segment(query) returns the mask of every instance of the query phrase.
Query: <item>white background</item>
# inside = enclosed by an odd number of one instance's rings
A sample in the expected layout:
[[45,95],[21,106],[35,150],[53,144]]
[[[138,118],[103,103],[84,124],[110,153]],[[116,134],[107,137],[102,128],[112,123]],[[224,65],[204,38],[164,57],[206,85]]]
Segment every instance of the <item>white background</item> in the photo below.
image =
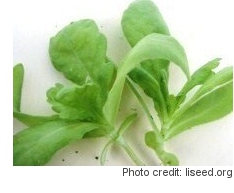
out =
[[[49,60],[48,51],[49,39],[65,26],[71,22],[86,18],[94,19],[97,23],[103,33],[107,36],[108,44],[108,55],[118,64],[129,49],[128,43],[124,38],[121,28],[120,22],[123,12],[132,1],[128,0],[112,1],[79,0],[75,1],[68,0],[66,1],[22,1],[16,2],[14,11],[13,48],[13,64],[23,63],[25,68],[25,76],[22,97],[22,106],[21,110],[26,113],[41,115],[46,114],[52,114],[50,106],[46,101],[46,90],[58,82],[66,83],[66,81],[60,73],[54,70]],[[218,57],[222,58],[220,68],[229,65],[233,65],[234,61],[232,46],[233,44],[233,30],[231,27],[231,1],[223,0],[210,1],[206,0],[198,1],[191,1],[179,0],[175,1],[163,0],[154,0],[169,27],[171,33],[184,47],[188,57],[191,72],[192,72],[211,59]],[[233,123],[231,114],[220,120],[205,125],[199,126],[180,135],[172,139],[166,144],[166,148],[177,155],[180,161],[180,165],[205,166],[211,165],[228,166],[233,165]],[[100,153],[107,139],[91,139],[75,143],[60,150],[47,165],[99,165],[99,161],[95,159]],[[160,164],[154,155],[152,151],[145,147],[144,142],[144,133],[149,127],[146,119],[140,118],[126,134],[131,144],[139,153],[143,158],[147,165],[155,165]],[[133,164],[120,148],[114,146],[108,154],[107,165],[131,165]],[[185,78],[179,69],[175,66],[171,65],[171,78],[170,85],[172,93],[176,93],[184,82]],[[128,97],[124,97],[123,102],[123,111],[128,110],[139,105],[132,95],[130,102]],[[14,120],[14,133],[25,127],[18,122]],[[144,116],[140,111],[139,116]],[[128,93],[127,88],[124,92]],[[79,152],[77,155],[75,151]]]

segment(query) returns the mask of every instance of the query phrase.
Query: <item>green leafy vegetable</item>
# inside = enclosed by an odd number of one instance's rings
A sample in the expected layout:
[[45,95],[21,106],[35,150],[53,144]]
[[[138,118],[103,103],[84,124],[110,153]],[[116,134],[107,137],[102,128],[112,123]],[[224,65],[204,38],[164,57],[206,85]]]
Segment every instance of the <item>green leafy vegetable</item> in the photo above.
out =
[[[169,140],[182,132],[199,125],[219,119],[232,112],[233,108],[233,68],[229,66],[215,73],[215,68],[221,63],[219,58],[210,61],[190,75],[189,66],[184,48],[177,40],[170,35],[169,30],[161,14],[152,1],[146,0],[138,0],[131,3],[128,8],[124,11],[121,23],[124,35],[132,48],[118,64],[114,64],[107,54],[107,41],[105,36],[99,31],[98,26],[93,20],[85,19],[71,23],[63,28],[50,40],[49,53],[52,65],[70,81],[66,86],[58,82],[46,92],[47,100],[54,112],[54,115],[30,115],[21,111],[21,96],[23,83],[24,69],[22,64],[17,64],[13,69],[13,116],[29,127],[13,135],[13,165],[45,165],[59,149],[75,141],[93,137],[104,137],[107,141],[103,148],[100,158],[101,165],[105,164],[108,151],[113,144],[117,145],[123,149],[136,165],[146,165],[129,144],[125,137],[126,130],[131,127],[137,116],[137,113],[124,116],[123,120],[116,121],[123,93],[125,82],[138,100],[151,126],[144,136],[145,144],[151,148],[164,165],[179,166],[179,160],[175,154],[168,152],[165,148],[165,143]],[[168,69],[171,62],[178,66],[188,78],[177,95],[171,95],[168,84],[170,76]],[[149,96],[153,101],[155,112],[159,118],[158,123],[154,120],[145,100]],[[195,91],[191,97],[186,97],[191,90]],[[138,89],[142,89],[145,94],[140,94]],[[192,90],[199,85],[196,91]],[[143,118],[138,115],[138,119]]]

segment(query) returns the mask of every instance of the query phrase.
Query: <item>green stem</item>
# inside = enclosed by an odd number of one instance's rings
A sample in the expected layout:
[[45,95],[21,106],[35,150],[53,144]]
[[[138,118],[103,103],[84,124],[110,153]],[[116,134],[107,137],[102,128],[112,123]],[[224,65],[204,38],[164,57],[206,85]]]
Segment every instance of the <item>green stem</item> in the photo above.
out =
[[137,166],[143,166],[145,165],[141,160],[135,153],[132,149],[124,140],[121,136],[115,141],[125,150],[125,151]]
[[136,97],[144,110],[150,124],[154,131],[158,134],[160,133],[160,132],[156,124],[153,120],[150,112],[145,102],[141,96],[138,92],[129,78],[127,78],[126,81],[128,85],[129,86]]
[[115,143],[116,142],[119,146],[123,148],[128,155],[137,166],[141,166],[145,165],[137,155],[132,149],[125,141],[120,135],[117,139],[110,139],[102,151],[100,159],[101,165],[104,165],[105,163],[107,152],[111,145]]
[[106,157],[108,151],[111,145],[114,141],[112,139],[108,141],[108,142],[103,149],[101,153],[100,160],[100,162],[102,166],[105,165]]

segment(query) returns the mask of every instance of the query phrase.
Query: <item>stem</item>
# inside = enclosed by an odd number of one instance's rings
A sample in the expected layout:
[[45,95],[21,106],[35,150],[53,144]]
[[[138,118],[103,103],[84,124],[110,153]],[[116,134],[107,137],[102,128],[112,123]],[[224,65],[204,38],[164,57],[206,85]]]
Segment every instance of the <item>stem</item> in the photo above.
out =
[[113,142],[112,138],[109,142],[108,140],[108,142],[103,149],[101,153],[100,160],[100,162],[102,166],[105,165],[106,157],[108,150]]
[[113,138],[110,140],[108,142],[105,146],[103,150],[102,151],[100,161],[101,165],[104,165],[105,163],[107,152],[111,145],[112,144],[116,142],[119,146],[121,146],[132,160],[137,166],[143,166],[145,165],[137,155],[132,149],[124,140],[120,135],[117,139],[113,139]]
[[104,165],[105,163],[107,153],[109,149],[112,144],[117,143],[117,145],[118,145],[123,148],[128,155],[137,166],[141,166],[145,165],[137,155],[132,149],[125,141],[123,137],[120,135],[118,134],[124,134],[121,132],[119,132],[114,129],[115,128],[110,125],[109,125],[113,130],[109,135],[110,140],[107,143],[103,149],[101,153],[100,161],[101,165]]
[[153,120],[149,110],[145,102],[134,86],[129,78],[127,78],[126,81],[128,85],[129,86],[136,97],[144,110],[149,122],[151,125],[151,126],[156,133],[158,134],[160,133],[158,128],[156,124]]
[[116,141],[126,152],[129,156],[137,166],[143,166],[145,165],[141,160],[135,153],[129,145],[127,144],[126,143],[122,137],[120,136]]

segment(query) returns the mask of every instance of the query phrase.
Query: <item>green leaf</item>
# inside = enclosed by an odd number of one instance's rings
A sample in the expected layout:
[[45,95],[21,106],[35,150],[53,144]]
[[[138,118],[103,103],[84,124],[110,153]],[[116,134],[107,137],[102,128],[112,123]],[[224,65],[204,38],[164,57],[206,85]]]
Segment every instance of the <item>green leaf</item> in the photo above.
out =
[[173,95],[172,94],[168,96],[166,100],[168,114],[170,118],[171,116],[178,107],[178,103],[177,98]]
[[159,82],[147,71],[143,68],[135,68],[130,74],[131,79],[139,85],[147,95],[153,99],[155,108],[157,110],[158,116],[162,119],[164,113],[163,113],[166,109],[166,105],[163,93],[162,93]]
[[13,112],[13,114],[14,118],[15,118],[26,125],[30,127],[35,126],[42,124],[43,124],[49,121],[58,120],[59,118],[59,116],[58,115],[46,116],[35,116],[19,112]]
[[192,78],[188,80],[182,89],[177,96],[177,100],[179,101],[179,104],[183,102],[185,98],[187,93],[193,88],[198,85],[202,85],[203,84],[211,77],[216,73],[212,71],[212,70],[218,66],[220,62],[221,59],[219,58],[217,58],[213,60],[208,62],[208,63],[203,66],[196,71],[195,71],[191,77]]
[[106,52],[107,46],[106,39],[103,34],[100,33],[97,26],[93,20],[81,20],[77,22],[73,22],[69,25],[62,29],[55,37],[51,38],[49,50],[50,57],[53,64],[55,68],[63,73],[65,77],[77,84],[82,85],[86,83],[94,82],[107,90],[112,79],[114,67],[111,63],[107,61]]
[[16,64],[18,65],[14,66],[13,71],[13,111],[15,111],[20,112],[21,96],[22,87],[23,83],[24,71],[23,65],[21,64]]
[[56,86],[52,88],[47,91],[48,102],[52,104],[53,110],[59,113],[59,117],[63,119],[75,120],[93,122],[101,122],[103,118],[102,112],[102,108],[104,104],[105,100],[99,95],[100,91],[98,86],[94,84],[88,84],[81,86],[73,85],[64,87],[62,84],[56,84]]
[[[161,14],[156,6],[152,1],[144,0],[133,1],[125,11],[123,15],[121,23],[124,34],[131,46],[135,46],[142,38],[150,34],[155,33],[169,35],[169,31],[167,26]],[[151,60],[148,60],[141,63],[141,67],[132,70],[129,75],[133,81],[140,85],[142,89],[146,92],[146,94],[154,99],[155,104],[157,103],[162,104],[160,103],[164,103],[156,97],[154,96],[160,93],[161,97],[167,98],[168,94],[168,76],[169,78],[168,71],[169,61],[160,59],[155,59]],[[153,82],[157,82],[157,86],[153,87],[147,86],[150,80],[154,79]],[[156,109],[160,115],[162,110],[162,106]],[[159,105],[155,105],[156,107]]]
[[14,165],[26,166],[33,165],[43,165],[48,162],[51,158],[58,150],[72,142],[76,141],[82,138],[84,134],[99,127],[97,124],[87,123],[68,123],[64,121],[51,121],[39,126],[36,126],[23,130],[15,135],[14,134],[13,155]]
[[233,111],[233,80],[225,79],[223,75],[231,72],[232,72],[231,68],[226,68],[215,75],[206,82],[189,102],[177,112],[175,113],[175,117],[172,122],[169,129],[166,133],[165,139],[168,139],[182,132],[195,126],[213,121],[221,118],[225,116]]
[[156,33],[152,34],[148,35],[141,40],[127,55],[124,59],[121,66],[119,68],[118,73],[120,73],[120,75],[124,76],[128,73],[143,61],[150,59],[163,59],[168,60],[173,62],[181,68],[184,72],[188,79],[190,77],[189,72],[188,64],[186,55],[184,50],[177,40],[170,36]]
[[152,1],[144,0],[139,0],[131,3],[128,8],[124,11],[121,22],[122,28],[125,36],[129,42],[132,46],[136,45],[142,38],[152,33],[157,33],[162,34],[169,35],[169,31],[167,26],[160,12],[156,6]]
[[189,72],[187,58],[183,48],[175,39],[169,36],[160,34],[150,34],[141,40],[127,55],[124,59],[119,67],[117,72],[117,76],[113,86],[108,96],[107,102],[106,102],[103,110],[105,115],[107,119],[111,124],[114,121],[119,107],[122,91],[124,84],[126,75],[133,69],[139,65],[143,61],[150,59],[156,59],[158,58],[168,60],[173,62],[181,68],[189,78]]
[[211,78],[207,80],[207,82],[203,85],[202,86],[196,93],[192,99],[193,100],[197,99],[207,93],[211,91],[217,87],[227,83],[228,82],[233,80],[233,67],[231,66],[223,69],[216,74]]

